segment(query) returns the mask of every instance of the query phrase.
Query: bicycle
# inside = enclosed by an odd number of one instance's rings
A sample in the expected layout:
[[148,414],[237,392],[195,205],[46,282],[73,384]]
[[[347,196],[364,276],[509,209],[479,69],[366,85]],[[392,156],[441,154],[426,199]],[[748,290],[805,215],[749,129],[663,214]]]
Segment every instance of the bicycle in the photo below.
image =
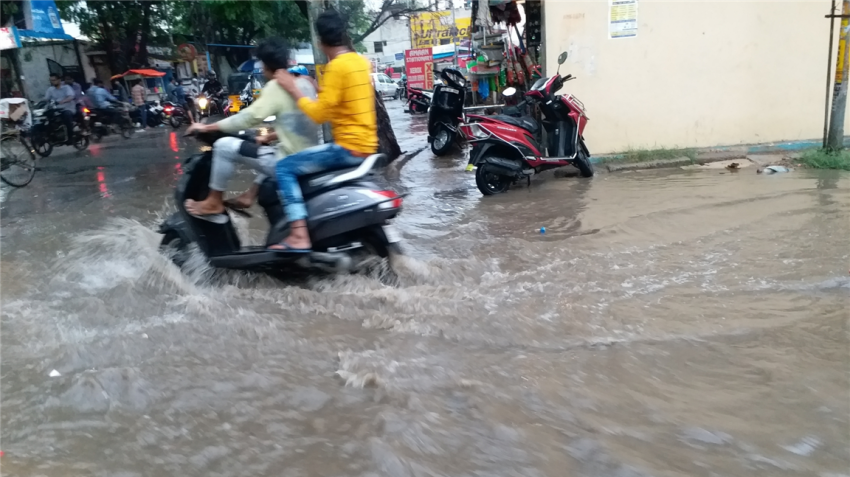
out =
[[31,182],[36,172],[36,157],[34,153],[33,148],[27,141],[21,130],[16,129],[0,132],[0,180],[13,187],[21,187],[25,186]]

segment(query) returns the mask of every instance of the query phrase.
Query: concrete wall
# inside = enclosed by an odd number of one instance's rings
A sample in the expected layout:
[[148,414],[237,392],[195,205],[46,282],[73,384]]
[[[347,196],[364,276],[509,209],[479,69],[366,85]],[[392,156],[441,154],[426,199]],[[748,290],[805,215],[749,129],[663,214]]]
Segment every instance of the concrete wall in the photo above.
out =
[[[28,98],[32,101],[37,101],[41,99],[50,85],[49,80],[50,71],[47,62],[48,58],[64,66],[78,66],[78,59],[72,42],[55,42],[46,44],[37,44],[25,43],[18,53],[26,90]],[[80,45],[80,53],[83,65],[83,71],[86,81],[90,81],[97,74],[85,53],[84,46]]]
[[822,137],[829,22],[824,17],[830,10],[830,0],[786,1],[760,1],[639,0],[638,31],[636,38],[608,39],[608,0],[584,1],[545,0],[545,36],[547,74],[554,74],[559,53],[567,49],[571,55],[560,71],[577,76],[560,91],[573,93],[587,106],[590,120],[585,135],[592,153],[618,152],[629,148],[682,147],[702,147],[818,138]]

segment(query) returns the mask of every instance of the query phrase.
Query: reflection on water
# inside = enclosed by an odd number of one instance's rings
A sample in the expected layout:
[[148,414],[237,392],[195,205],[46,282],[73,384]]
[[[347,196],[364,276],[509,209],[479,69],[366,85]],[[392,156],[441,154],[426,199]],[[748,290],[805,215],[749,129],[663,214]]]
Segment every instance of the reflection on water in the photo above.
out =
[[[261,275],[211,271],[199,257],[182,273],[158,253],[159,235],[153,231],[179,171],[170,155],[132,168],[89,169],[87,178],[45,174],[50,201],[35,211],[18,194],[4,199],[2,259],[3,475],[427,475],[578,476],[759,475],[843,476],[848,471],[847,295],[849,292],[850,175],[797,172],[775,177],[661,171],[564,180],[545,174],[530,186],[483,200],[457,157],[432,158],[428,150],[402,168],[398,186],[409,194],[398,220],[411,256],[395,262],[402,284],[392,289],[365,277],[314,278],[283,284]],[[107,183],[115,215],[121,220],[87,213],[85,205],[101,200],[99,184]],[[261,238],[265,225],[258,219],[239,222],[240,232]],[[90,171],[105,174],[93,184]]]

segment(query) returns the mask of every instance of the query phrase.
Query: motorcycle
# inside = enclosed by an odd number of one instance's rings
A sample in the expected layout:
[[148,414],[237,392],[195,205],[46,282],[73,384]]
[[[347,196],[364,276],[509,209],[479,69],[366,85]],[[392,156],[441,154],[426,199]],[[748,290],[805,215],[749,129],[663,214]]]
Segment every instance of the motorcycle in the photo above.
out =
[[433,93],[414,88],[407,86],[408,109],[404,111],[412,114],[427,112],[431,104]]
[[[534,103],[540,108],[543,118],[542,125],[532,117],[517,118],[509,115],[481,116],[468,116],[473,122],[462,125],[472,146],[467,171],[477,166],[476,185],[485,196],[505,192],[513,184],[525,178],[530,183],[530,177],[539,172],[568,165],[576,166],[582,177],[592,177],[594,173],[589,151],[582,136],[588,120],[584,105],[572,95],[560,96],[554,95],[568,81],[575,79],[572,75],[560,76],[559,67],[568,59],[565,51],[558,58],[559,69],[553,77],[539,79],[525,95],[525,99],[516,106],[518,110],[529,103]],[[515,88],[507,88],[502,95],[509,97],[516,93]],[[547,142],[543,142],[541,129],[546,130]]]
[[88,127],[89,116],[84,109],[76,114],[73,121],[74,125],[73,130],[69,132],[62,117],[64,111],[56,106],[56,102],[43,100],[36,104],[32,112],[33,123],[30,135],[32,146],[41,157],[48,157],[55,146],[66,145],[70,136],[73,140],[73,146],[78,150],[84,150],[89,146]]
[[179,128],[183,123],[187,121],[187,113],[183,107],[173,102],[166,102],[163,107],[163,111],[165,118],[174,129]]
[[216,95],[210,95],[200,94],[196,100],[200,115],[200,117],[209,117],[221,113],[221,109],[220,102]]
[[397,88],[395,98],[398,100],[402,98],[407,99],[408,95],[407,88],[407,78],[402,78],[397,81]]
[[[384,259],[400,252],[400,236],[390,221],[400,213],[403,199],[394,192],[381,189],[368,180],[369,174],[383,155],[371,155],[358,167],[326,171],[301,177],[299,181],[309,214],[308,227],[314,250],[308,254],[268,250],[268,246],[278,243],[289,234],[289,227],[274,179],[266,179],[261,185],[257,202],[263,209],[270,225],[264,246],[243,246],[228,212],[205,220],[198,218],[186,212],[184,204],[187,199],[201,200],[207,197],[212,163],[211,147],[207,147],[184,162],[183,172],[175,191],[176,211],[161,224],[159,232],[163,234],[161,249],[180,267],[186,262],[191,246],[196,245],[212,266],[227,269],[260,271],[280,275],[295,269],[342,273],[383,270]],[[258,147],[250,135],[236,135],[245,141],[241,153],[254,155]],[[206,145],[211,145],[225,133],[198,133],[197,138]],[[228,209],[234,213],[250,217],[246,211]]]
[[[164,123],[168,120],[165,115],[163,106],[158,101],[146,103],[145,107],[147,108],[147,127],[156,127]],[[141,123],[141,107],[135,107],[130,113],[131,122],[139,127],[145,127]]]
[[466,80],[458,70],[447,68],[440,73],[444,83],[436,86],[428,113],[428,141],[434,154],[440,156],[447,154],[457,139],[464,136],[459,128],[464,118],[463,110],[466,93]]
[[98,143],[102,140],[102,138],[111,134],[119,134],[126,139],[129,139],[135,131],[133,123],[130,117],[130,105],[126,103],[119,103],[114,109],[108,110],[96,108],[89,110],[91,129],[91,137],[93,142]]

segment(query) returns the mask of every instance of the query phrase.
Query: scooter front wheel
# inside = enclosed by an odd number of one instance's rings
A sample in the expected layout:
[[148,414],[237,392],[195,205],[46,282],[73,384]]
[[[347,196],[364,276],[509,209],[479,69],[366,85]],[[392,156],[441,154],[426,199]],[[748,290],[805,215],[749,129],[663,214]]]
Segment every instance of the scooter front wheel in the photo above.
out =
[[170,231],[165,233],[160,245],[160,251],[178,267],[181,267],[185,264],[189,257],[189,251],[188,244],[185,243],[180,235],[173,231]]
[[581,176],[585,178],[593,177],[594,173],[594,169],[589,157],[582,149],[578,153],[574,162],[575,167],[579,170]]

